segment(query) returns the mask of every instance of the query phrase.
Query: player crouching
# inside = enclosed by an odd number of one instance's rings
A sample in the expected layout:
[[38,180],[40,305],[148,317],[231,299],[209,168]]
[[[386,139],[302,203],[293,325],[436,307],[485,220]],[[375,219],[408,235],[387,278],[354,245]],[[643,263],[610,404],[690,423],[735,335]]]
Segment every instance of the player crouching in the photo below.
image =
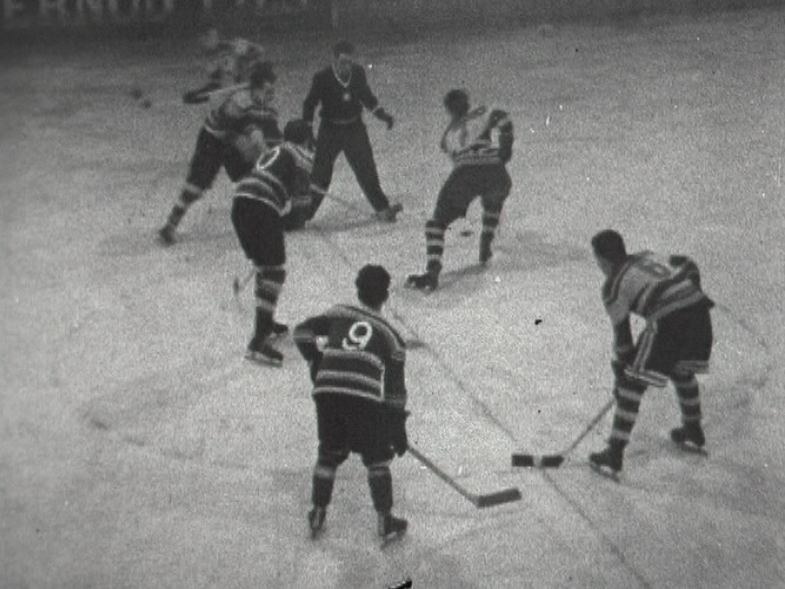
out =
[[312,163],[312,152],[310,148],[310,128],[302,120],[293,120],[286,124],[283,134],[284,142],[261,156],[249,176],[240,181],[235,189],[231,213],[231,219],[243,251],[256,268],[255,283],[255,294],[256,302],[254,335],[248,345],[246,357],[251,360],[277,365],[282,364],[283,356],[270,342],[270,337],[287,331],[286,326],[274,321],[274,314],[286,274],[285,238],[282,217],[289,208],[293,196],[307,192]]

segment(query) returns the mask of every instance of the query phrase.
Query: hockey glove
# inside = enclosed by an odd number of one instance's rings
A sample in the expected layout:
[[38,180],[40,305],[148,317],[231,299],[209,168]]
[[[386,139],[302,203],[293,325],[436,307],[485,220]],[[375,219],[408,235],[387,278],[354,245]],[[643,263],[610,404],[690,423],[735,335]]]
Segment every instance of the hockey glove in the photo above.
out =
[[391,441],[393,449],[398,456],[403,456],[408,448],[408,441],[405,423],[409,415],[409,411],[394,409],[389,413]]
[[386,124],[388,130],[392,129],[394,125],[394,118],[382,108],[378,108],[374,113],[377,118],[382,121]]

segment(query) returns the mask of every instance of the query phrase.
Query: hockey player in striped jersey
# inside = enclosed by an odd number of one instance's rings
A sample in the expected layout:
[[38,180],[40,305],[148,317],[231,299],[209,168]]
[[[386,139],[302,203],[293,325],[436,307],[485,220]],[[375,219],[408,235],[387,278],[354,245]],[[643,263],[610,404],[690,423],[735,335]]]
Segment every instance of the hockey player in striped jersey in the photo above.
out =
[[[696,374],[707,371],[713,342],[710,310],[715,304],[702,291],[699,270],[694,261],[684,256],[665,257],[649,251],[627,254],[622,236],[614,230],[605,230],[596,234],[591,241],[595,258],[606,279],[602,289],[602,298],[613,327],[614,336],[612,368],[615,375],[614,393],[617,403],[608,446],[605,450],[589,455],[591,465],[616,473],[622,469],[624,448],[629,441],[643,395],[648,386],[664,387],[670,380],[674,385],[681,412],[682,425],[670,431],[673,442],[696,448],[704,447],[705,437],[701,425],[701,399]],[[645,319],[645,327],[634,343],[629,320],[632,313]]]
[[270,342],[270,336],[281,335],[287,331],[286,325],[276,322],[274,316],[278,300],[286,275],[286,263],[283,215],[290,209],[292,198],[297,195],[307,195],[313,158],[310,128],[303,120],[293,120],[286,124],[283,136],[284,142],[261,156],[250,174],[238,183],[234,192],[231,219],[240,243],[246,255],[256,268],[255,283],[256,304],[254,334],[247,348],[246,357],[251,360],[276,365],[282,364],[283,356]]
[[453,161],[453,169],[439,193],[433,214],[425,225],[426,253],[426,273],[409,275],[404,283],[407,287],[429,291],[437,289],[442,265],[446,230],[457,219],[465,216],[472,201],[479,196],[482,204],[482,229],[479,246],[479,262],[485,265],[492,257],[492,245],[504,203],[511,190],[512,182],[505,165],[511,159],[513,140],[513,126],[505,111],[499,110],[489,110],[483,106],[471,109],[467,91],[460,89],[452,89],[446,95],[443,103],[451,120],[442,137],[440,147]]
[[[317,416],[319,448],[313,475],[312,497],[313,507],[307,516],[313,537],[318,535],[324,524],[326,509],[331,499],[337,469],[352,452],[359,454],[367,470],[371,497],[378,516],[378,535],[385,539],[403,534],[407,526],[406,520],[392,516],[393,494],[390,464],[395,454],[404,455],[408,446],[406,429],[405,342],[381,315],[381,310],[389,295],[390,276],[382,266],[366,265],[359,272],[355,281],[360,305],[337,305],[320,315],[312,317],[297,326],[294,333],[295,342],[303,356],[309,363]],[[326,340],[323,346],[319,345],[320,340]]]
[[232,182],[236,182],[248,174],[261,154],[280,143],[282,136],[278,121],[278,114],[274,106],[276,76],[270,63],[265,61],[254,69],[250,77],[249,88],[235,90],[212,106],[198,135],[194,152],[190,162],[186,180],[177,201],[172,208],[164,226],[159,232],[159,238],[166,246],[174,243],[176,229],[191,205],[202,197],[204,192],[212,186],[221,168],[225,169]]
[[187,104],[198,104],[208,102],[212,94],[223,88],[248,82],[249,75],[255,66],[262,62],[265,53],[264,48],[243,38],[237,38],[229,40],[221,40],[217,28],[212,27],[207,30],[202,40],[202,44],[207,62],[205,69],[209,80],[204,86],[183,93],[183,102]]

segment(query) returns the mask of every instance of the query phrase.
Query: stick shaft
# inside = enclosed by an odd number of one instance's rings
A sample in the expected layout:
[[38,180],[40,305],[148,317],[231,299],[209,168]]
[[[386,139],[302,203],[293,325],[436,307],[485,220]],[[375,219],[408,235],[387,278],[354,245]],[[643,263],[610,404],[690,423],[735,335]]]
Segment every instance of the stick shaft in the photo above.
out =
[[478,497],[467,491],[457,483],[448,475],[419,451],[415,448],[409,445],[408,452],[435,474],[463,496],[474,504],[478,506]]
[[615,398],[612,397],[600,410],[584,429],[581,433],[561,454],[564,455],[568,454],[578,446],[579,444],[594,428],[605,416],[615,403]]

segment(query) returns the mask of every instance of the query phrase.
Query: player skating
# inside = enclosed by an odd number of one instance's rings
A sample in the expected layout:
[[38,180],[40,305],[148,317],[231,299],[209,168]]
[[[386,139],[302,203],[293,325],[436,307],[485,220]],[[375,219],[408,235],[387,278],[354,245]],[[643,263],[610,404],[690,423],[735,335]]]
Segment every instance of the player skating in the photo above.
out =
[[[403,534],[407,528],[406,520],[392,516],[393,497],[392,478],[389,465],[395,454],[402,456],[408,448],[406,428],[405,342],[381,315],[381,310],[389,295],[390,276],[382,266],[366,265],[359,272],[355,280],[359,305],[336,305],[324,313],[310,318],[295,328],[294,339],[302,355],[309,363],[317,416],[319,447],[312,483],[312,508],[307,516],[312,535],[316,537],[323,529],[327,507],[331,499],[337,468],[353,453],[358,453],[367,469],[371,497],[378,516],[378,535],[386,540]],[[326,342],[321,348],[317,342],[324,337]]]
[[210,189],[222,166],[233,183],[248,174],[261,154],[279,144],[282,138],[278,120],[278,114],[274,106],[276,76],[270,63],[265,62],[256,66],[250,75],[248,88],[235,90],[221,98],[210,110],[198,135],[184,185],[176,202],[169,213],[166,223],[159,231],[159,238],[166,246],[174,243],[176,230],[190,206],[201,198],[206,190]]
[[303,119],[309,122],[313,121],[317,106],[321,105],[320,123],[316,140],[316,150],[311,182],[311,201],[293,214],[292,228],[302,227],[305,222],[313,218],[327,193],[331,182],[336,158],[343,152],[363,192],[373,208],[378,219],[387,222],[394,222],[402,207],[400,203],[391,204],[381,187],[369,137],[362,115],[364,107],[386,124],[388,129],[393,128],[394,118],[380,106],[377,98],[369,86],[364,68],[354,61],[354,45],[344,41],[336,44],[333,49],[333,63],[315,74],[303,106]]
[[446,230],[457,219],[465,216],[472,201],[479,196],[482,207],[482,228],[479,247],[479,260],[482,265],[492,258],[492,245],[504,203],[511,190],[512,182],[505,165],[511,159],[513,140],[513,126],[505,111],[499,110],[488,111],[484,106],[471,109],[467,92],[460,89],[452,89],[446,95],[443,103],[451,120],[443,135],[440,146],[452,159],[454,166],[438,195],[433,215],[427,222],[425,228],[426,252],[426,271],[422,274],[413,274],[406,277],[405,287],[429,291],[437,289],[442,265]]
[[[614,339],[614,356],[612,366],[616,379],[614,393],[617,402],[609,443],[605,450],[590,455],[589,460],[593,466],[617,473],[622,469],[624,448],[629,441],[643,395],[648,386],[664,387],[670,379],[674,385],[680,406],[682,425],[672,430],[670,435],[674,442],[701,449],[706,442],[701,423],[701,396],[696,374],[708,371],[713,338],[710,310],[715,304],[702,292],[699,271],[694,261],[684,256],[665,257],[649,251],[627,254],[623,238],[614,230],[604,230],[594,236],[591,243],[596,261],[606,278],[602,291],[603,302],[613,325]],[[630,321],[630,313],[641,316],[647,322],[637,341],[633,342]]]
[[246,355],[247,359],[279,365],[284,357],[270,342],[271,336],[284,334],[287,330],[286,325],[273,321],[279,295],[286,276],[285,238],[282,217],[289,208],[292,196],[307,192],[313,156],[310,143],[310,129],[302,120],[288,122],[284,129],[283,143],[262,155],[249,175],[238,183],[234,192],[231,219],[241,245],[246,255],[255,267],[255,294],[256,302],[254,334],[248,346]]
[[263,61],[265,52],[263,47],[242,38],[237,38],[229,40],[221,40],[217,28],[212,27],[207,30],[202,40],[202,44],[207,62],[205,69],[208,79],[206,84],[198,88],[183,93],[183,102],[187,104],[198,104],[206,102],[219,90],[248,82],[250,74],[254,67]]

